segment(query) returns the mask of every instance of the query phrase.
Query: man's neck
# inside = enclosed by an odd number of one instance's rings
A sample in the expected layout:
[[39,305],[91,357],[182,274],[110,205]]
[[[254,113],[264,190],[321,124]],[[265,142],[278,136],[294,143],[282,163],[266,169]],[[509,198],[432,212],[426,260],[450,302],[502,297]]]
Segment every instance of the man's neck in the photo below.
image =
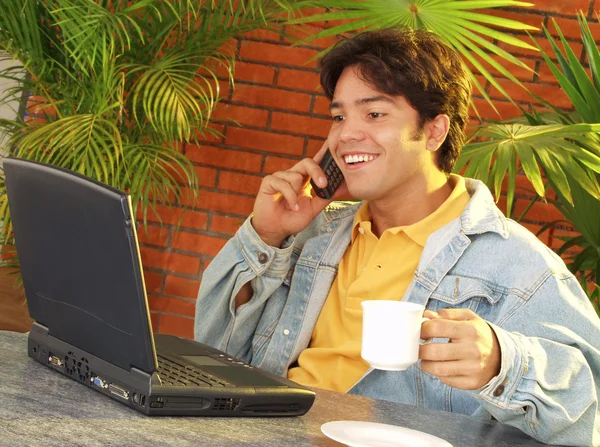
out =
[[381,199],[369,201],[369,209],[371,216],[373,233],[378,237],[387,229],[400,226],[407,226],[420,221],[438,209],[449,197],[453,189],[445,173],[440,172],[439,175],[430,176],[425,178],[420,182],[406,182],[411,186],[391,196]]

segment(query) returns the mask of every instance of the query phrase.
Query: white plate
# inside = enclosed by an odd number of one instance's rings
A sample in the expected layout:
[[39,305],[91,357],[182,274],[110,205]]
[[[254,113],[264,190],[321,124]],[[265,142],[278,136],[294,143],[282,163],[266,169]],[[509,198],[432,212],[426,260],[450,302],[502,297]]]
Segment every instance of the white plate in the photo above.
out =
[[354,421],[333,421],[323,424],[321,427],[322,432],[330,438],[351,447],[452,447],[452,445],[446,441],[435,436],[415,430],[402,427],[378,423]]

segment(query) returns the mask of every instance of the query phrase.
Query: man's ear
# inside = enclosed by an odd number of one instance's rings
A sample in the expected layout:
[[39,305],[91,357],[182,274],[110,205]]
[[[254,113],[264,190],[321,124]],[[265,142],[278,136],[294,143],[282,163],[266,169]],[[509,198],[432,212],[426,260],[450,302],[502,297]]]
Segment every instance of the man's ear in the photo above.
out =
[[425,124],[426,130],[425,134],[427,139],[426,142],[426,149],[432,152],[434,152],[438,150],[444,141],[449,130],[449,117],[444,114],[440,114]]

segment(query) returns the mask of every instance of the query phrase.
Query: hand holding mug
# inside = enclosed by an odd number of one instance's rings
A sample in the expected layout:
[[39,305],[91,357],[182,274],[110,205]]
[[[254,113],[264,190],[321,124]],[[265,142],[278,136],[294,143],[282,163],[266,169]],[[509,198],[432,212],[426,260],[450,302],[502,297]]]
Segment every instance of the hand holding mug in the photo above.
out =
[[430,345],[420,347],[421,369],[430,374],[438,376],[443,383],[453,387],[468,390],[481,388],[500,372],[501,360],[501,354],[499,344],[496,336],[489,324],[475,313],[467,309],[441,309],[437,313],[429,312],[424,313],[432,319],[422,325],[421,337],[449,338],[451,343],[434,343]]

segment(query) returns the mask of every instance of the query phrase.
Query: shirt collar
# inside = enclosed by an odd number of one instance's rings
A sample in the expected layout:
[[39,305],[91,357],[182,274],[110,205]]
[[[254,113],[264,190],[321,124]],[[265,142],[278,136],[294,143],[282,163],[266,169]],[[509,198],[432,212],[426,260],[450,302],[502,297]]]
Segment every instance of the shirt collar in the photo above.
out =
[[[457,175],[451,174],[449,179],[453,189],[450,195],[438,209],[420,221],[410,225],[390,228],[386,231],[392,234],[397,234],[402,231],[418,244],[424,247],[427,239],[434,231],[440,228],[452,220],[460,216],[470,199],[470,197],[467,191],[464,178]],[[353,243],[359,233],[359,228],[363,228],[366,231],[371,231],[371,216],[368,204],[366,200],[358,210],[354,218],[352,233],[352,241]]]

